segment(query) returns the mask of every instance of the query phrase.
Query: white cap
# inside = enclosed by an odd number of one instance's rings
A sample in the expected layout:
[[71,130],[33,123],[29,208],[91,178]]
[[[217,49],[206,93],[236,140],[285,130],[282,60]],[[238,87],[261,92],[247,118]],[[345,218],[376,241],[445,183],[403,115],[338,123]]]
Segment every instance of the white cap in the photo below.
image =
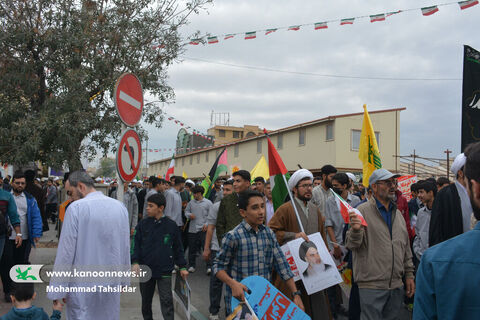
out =
[[305,169],[300,169],[296,171],[295,171],[288,181],[288,185],[291,191],[298,183],[298,182],[305,178],[311,178],[309,179],[313,180],[313,175],[309,170]]
[[349,178],[350,179],[355,183],[357,182],[356,176],[353,174],[349,172],[346,173],[346,174]]
[[466,157],[463,152],[462,154],[461,152],[455,159],[451,167],[451,172],[455,175],[457,175],[458,171],[465,165],[466,161]]

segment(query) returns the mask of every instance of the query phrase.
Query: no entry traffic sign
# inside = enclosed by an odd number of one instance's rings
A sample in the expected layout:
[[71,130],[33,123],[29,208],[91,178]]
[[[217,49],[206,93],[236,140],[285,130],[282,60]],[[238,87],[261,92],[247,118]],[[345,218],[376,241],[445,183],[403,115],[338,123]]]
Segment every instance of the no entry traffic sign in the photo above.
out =
[[122,121],[128,126],[134,127],[140,120],[142,113],[144,103],[143,98],[143,92],[141,84],[137,77],[133,74],[129,73],[124,73],[116,82],[114,94],[114,99],[117,111]]
[[129,128],[123,135],[118,146],[116,160],[117,170],[120,176],[123,181],[132,181],[135,177],[139,169],[141,162],[141,143],[138,134],[133,130]]

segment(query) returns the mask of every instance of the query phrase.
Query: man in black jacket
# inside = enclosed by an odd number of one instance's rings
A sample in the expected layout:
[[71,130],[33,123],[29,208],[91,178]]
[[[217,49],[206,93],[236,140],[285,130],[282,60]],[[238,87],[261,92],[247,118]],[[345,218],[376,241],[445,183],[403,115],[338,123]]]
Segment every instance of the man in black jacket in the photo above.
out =
[[163,194],[158,193],[150,196],[147,201],[147,217],[141,220],[137,225],[134,238],[134,246],[133,253],[131,258],[133,271],[139,273],[141,264],[146,265],[152,270],[152,278],[146,282],[140,282],[140,288],[142,299],[142,314],[145,319],[152,319],[152,301],[156,284],[158,288],[163,318],[166,320],[174,320],[174,314],[173,301],[171,289],[171,275],[175,265],[179,266],[182,278],[186,279],[188,273],[185,261],[180,230],[175,222],[163,214],[166,202],[165,198]]
[[464,167],[466,159],[463,153],[457,156],[451,168],[452,173],[456,176],[456,181],[438,192],[433,204],[429,230],[429,247],[444,241],[470,230],[470,223],[472,212],[473,212],[466,188],[464,177]]

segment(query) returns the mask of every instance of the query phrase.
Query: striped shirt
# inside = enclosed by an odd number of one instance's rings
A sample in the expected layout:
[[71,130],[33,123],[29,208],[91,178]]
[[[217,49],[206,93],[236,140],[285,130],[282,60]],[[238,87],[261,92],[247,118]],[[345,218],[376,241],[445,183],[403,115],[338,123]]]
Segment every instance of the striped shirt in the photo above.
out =
[[[233,279],[239,282],[249,276],[257,275],[263,277],[269,281],[271,280],[271,273],[274,268],[284,281],[294,277],[290,269],[289,265],[276,239],[274,232],[269,228],[259,224],[257,233],[244,219],[239,225],[225,235],[222,244],[221,248],[215,259],[214,268],[215,275],[219,270],[224,270]],[[231,314],[231,302],[232,292],[229,286],[226,287],[226,310]]]

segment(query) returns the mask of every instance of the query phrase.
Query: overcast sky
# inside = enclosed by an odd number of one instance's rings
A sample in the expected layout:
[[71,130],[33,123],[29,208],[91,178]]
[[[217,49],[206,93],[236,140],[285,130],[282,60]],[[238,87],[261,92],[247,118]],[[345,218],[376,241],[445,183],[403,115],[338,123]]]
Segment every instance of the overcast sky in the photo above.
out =
[[[461,11],[457,3],[439,7],[439,12],[431,16],[422,16],[420,10],[407,11],[387,18],[386,21],[371,23],[369,18],[356,19],[353,25],[340,26],[338,22],[329,23],[327,30],[313,30],[313,26],[302,27],[299,31],[280,30],[267,36],[258,31],[256,40],[244,40],[243,34],[225,41],[219,36],[219,44],[188,46],[183,61],[170,67],[170,84],[176,92],[176,103],[165,107],[166,112],[189,125],[204,132],[210,127],[210,112],[230,112],[230,124],[236,126],[251,124],[270,129],[276,129],[318,118],[345,113],[362,112],[362,105],[366,103],[370,111],[388,108],[407,107],[406,111],[401,112],[401,155],[410,154],[415,148],[418,155],[443,158],[446,147],[453,150],[454,155],[460,152],[461,98],[464,43],[480,50],[479,26],[480,5]],[[343,0],[329,1],[307,0],[298,1],[276,0],[220,0],[214,2],[207,11],[191,17],[190,24],[181,31],[187,37],[196,30],[213,35],[250,31],[388,12],[441,4],[442,1],[401,0],[396,2],[380,0],[373,1]],[[222,63],[260,67],[289,71],[361,77],[458,79],[449,81],[427,81],[348,79],[262,71],[215,64]],[[150,139],[149,148],[174,148],[176,135],[180,127],[167,119],[161,130],[147,125]],[[171,152],[148,154],[148,161],[171,156]],[[189,58],[207,60],[215,63],[203,62]]]

